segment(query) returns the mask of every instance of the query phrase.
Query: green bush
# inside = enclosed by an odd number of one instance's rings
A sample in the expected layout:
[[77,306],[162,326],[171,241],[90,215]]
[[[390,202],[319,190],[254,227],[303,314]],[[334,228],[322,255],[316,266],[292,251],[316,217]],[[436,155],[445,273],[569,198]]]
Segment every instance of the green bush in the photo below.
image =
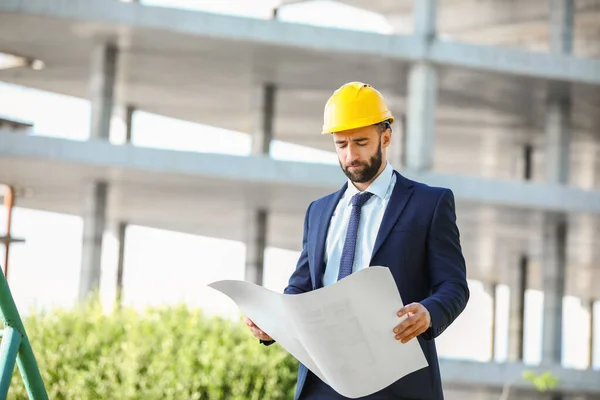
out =
[[544,392],[555,389],[558,385],[560,381],[549,370],[539,375],[531,371],[528,370],[523,372],[523,378],[529,382],[535,387],[538,392]]
[[[151,308],[141,313],[130,309],[120,309],[106,314],[96,301],[87,306],[71,310],[59,310],[48,313],[36,313],[24,321],[50,399],[80,400],[109,399],[179,400],[196,399],[258,400],[294,398],[297,361],[277,345],[266,347],[259,344],[242,322],[204,316],[201,311],[181,305],[176,307]],[[21,376],[15,368],[8,399],[27,399]]]

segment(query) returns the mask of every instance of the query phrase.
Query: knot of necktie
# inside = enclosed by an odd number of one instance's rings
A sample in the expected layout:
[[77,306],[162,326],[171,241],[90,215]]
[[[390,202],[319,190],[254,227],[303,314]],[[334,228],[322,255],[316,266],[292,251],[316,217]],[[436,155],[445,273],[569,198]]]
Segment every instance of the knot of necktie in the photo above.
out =
[[355,206],[362,207],[373,195],[374,194],[369,192],[365,192],[363,193],[359,193],[353,196],[352,199],[352,205]]

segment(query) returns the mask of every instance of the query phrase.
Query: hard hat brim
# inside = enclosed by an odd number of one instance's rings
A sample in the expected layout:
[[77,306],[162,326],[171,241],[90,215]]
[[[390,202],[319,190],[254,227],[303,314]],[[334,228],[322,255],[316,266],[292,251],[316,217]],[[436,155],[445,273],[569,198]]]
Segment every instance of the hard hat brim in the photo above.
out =
[[396,120],[389,111],[377,116],[373,116],[353,121],[352,123],[342,124],[335,126],[323,126],[322,130],[322,134],[332,134],[332,133],[344,131],[373,125],[387,120],[391,124]]

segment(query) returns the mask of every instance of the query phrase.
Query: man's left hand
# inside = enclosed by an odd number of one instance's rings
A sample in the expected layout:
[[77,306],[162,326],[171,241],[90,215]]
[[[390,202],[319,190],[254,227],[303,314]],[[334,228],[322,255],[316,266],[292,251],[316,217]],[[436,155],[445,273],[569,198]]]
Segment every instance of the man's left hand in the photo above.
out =
[[403,322],[395,327],[393,331],[395,334],[395,338],[403,343],[406,343],[424,332],[430,327],[431,321],[431,317],[428,310],[424,306],[419,303],[411,303],[400,309],[397,315],[401,317],[406,314],[409,316]]

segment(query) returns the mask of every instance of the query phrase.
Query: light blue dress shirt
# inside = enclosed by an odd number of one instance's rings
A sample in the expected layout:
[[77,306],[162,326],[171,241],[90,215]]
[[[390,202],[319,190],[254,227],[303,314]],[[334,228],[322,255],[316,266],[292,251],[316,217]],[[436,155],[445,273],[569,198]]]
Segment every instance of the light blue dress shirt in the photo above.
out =
[[[353,272],[357,271],[369,266],[373,248],[385,210],[390,199],[396,180],[393,168],[388,162],[385,168],[366,190],[374,194],[362,208],[358,231],[354,261]],[[325,262],[326,266],[323,278],[323,285],[327,286],[337,282],[341,257],[352,207],[351,198],[360,191],[348,179],[348,187],[339,202],[333,214],[328,231],[326,242]]]

